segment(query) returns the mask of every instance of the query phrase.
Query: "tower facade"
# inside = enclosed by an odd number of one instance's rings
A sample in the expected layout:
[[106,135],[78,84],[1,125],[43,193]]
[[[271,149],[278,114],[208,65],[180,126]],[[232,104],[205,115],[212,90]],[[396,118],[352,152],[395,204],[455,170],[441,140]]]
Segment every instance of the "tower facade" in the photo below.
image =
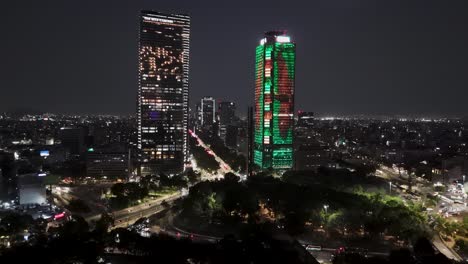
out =
[[142,175],[161,172],[170,174],[183,172],[188,155],[187,136],[188,123],[189,61],[190,20],[189,15],[169,14],[164,14],[152,11],[142,11],[140,15],[139,50],[139,80],[137,119],[138,123],[138,147],[141,153],[141,171]]
[[255,82],[255,99],[254,116],[255,122],[254,126],[253,159],[254,163],[261,169],[271,168],[275,170],[285,170],[293,168],[293,137],[294,115],[295,59],[295,45],[285,33],[281,31],[273,31],[271,32],[266,32],[264,37],[260,42],[256,49]]
[[206,128],[211,129],[212,125],[216,122],[216,100],[212,97],[206,96],[201,99],[201,115],[200,113],[201,119],[201,123],[202,127]]
[[234,122],[235,118],[236,105],[234,102],[224,101],[219,103],[218,112],[219,110],[219,117],[221,125],[228,125]]

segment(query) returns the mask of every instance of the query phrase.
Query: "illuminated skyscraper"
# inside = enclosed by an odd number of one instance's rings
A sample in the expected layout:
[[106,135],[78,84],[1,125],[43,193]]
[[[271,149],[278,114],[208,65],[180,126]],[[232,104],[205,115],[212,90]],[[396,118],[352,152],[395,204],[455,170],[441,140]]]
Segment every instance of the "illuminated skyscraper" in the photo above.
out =
[[139,52],[139,82],[137,115],[138,123],[138,147],[141,151],[141,171],[143,175],[152,173],[163,172],[171,174],[184,171],[184,165],[187,160],[188,99],[189,79],[189,50],[190,28],[190,17],[186,15],[172,14],[166,14],[150,11],[142,11],[140,17]]
[[255,104],[254,116],[255,120],[254,131],[254,151],[253,155],[254,163],[262,169],[272,168],[276,170],[285,170],[293,167],[293,136],[294,114],[294,95],[295,73],[295,45],[285,33],[280,31],[265,32],[265,37],[261,40],[260,44],[256,49]]

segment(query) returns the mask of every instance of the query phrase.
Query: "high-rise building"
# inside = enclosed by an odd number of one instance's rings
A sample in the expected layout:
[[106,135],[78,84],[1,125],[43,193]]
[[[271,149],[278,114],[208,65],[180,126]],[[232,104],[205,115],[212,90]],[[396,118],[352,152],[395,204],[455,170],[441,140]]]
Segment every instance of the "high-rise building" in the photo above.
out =
[[248,107],[247,120],[247,171],[247,176],[251,176],[253,172],[254,162],[253,158],[254,154],[253,148],[254,142],[254,135],[255,123],[253,113],[253,108],[254,107],[250,106]]
[[190,19],[189,15],[171,14],[166,14],[150,11],[142,11],[140,17],[139,52],[139,82],[137,115],[138,123],[138,147],[141,152],[141,171],[142,175],[161,172],[172,174],[181,172],[184,170],[188,152],[187,140],[188,118],[189,61]]
[[46,188],[44,182],[44,178],[41,174],[33,173],[30,174],[18,175],[19,201],[20,205],[45,204],[46,202]]
[[200,117],[201,115],[201,125],[204,129],[205,128],[211,129],[213,127],[211,127],[216,121],[216,103],[214,98],[210,97],[203,97],[201,100],[201,104],[200,108],[201,112]]
[[224,101],[219,103],[219,107],[218,112],[219,110],[220,125],[225,126],[233,123],[235,119],[235,116],[236,106],[234,102]]
[[261,169],[272,168],[276,170],[284,170],[293,168],[293,137],[294,115],[295,59],[295,45],[285,33],[280,31],[265,32],[265,36],[260,42],[256,49],[255,101],[254,162]]
[[238,126],[232,125],[228,125],[226,126],[225,137],[225,143],[227,147],[235,148],[237,147],[237,143],[238,131],[239,130]]
[[60,137],[62,146],[63,146],[68,150],[70,154],[75,155],[81,154],[81,153],[85,151],[85,139],[87,135],[87,128],[83,127],[62,127],[60,130]]
[[219,102],[218,106],[219,126],[219,132],[221,139],[225,140],[225,141],[227,145],[226,139],[227,129],[229,125],[233,125],[233,124],[235,120],[235,114],[236,106],[234,102],[231,102],[225,101],[223,102]]
[[87,176],[94,177],[124,178],[127,178],[129,175],[130,167],[131,163],[129,150],[123,145],[117,144],[113,144],[105,147],[93,148],[88,149],[86,156],[86,168]]

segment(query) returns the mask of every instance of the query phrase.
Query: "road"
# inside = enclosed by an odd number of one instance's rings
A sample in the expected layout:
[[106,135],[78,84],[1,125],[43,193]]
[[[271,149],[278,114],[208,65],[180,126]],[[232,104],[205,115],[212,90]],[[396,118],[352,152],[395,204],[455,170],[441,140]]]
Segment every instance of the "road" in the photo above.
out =
[[[138,205],[126,208],[118,211],[112,212],[112,217],[113,215],[115,221],[116,227],[123,227],[127,226],[131,224],[137,220],[142,217],[147,217],[160,211],[164,209],[160,204],[164,201],[170,203],[176,200],[182,196],[181,192],[177,192],[177,193],[157,198]],[[99,219],[101,215],[97,214],[86,218],[88,222],[94,221]]]
[[[192,240],[200,242],[206,242],[213,243],[218,241],[222,239],[222,237],[219,237],[190,232],[181,229],[177,227],[172,224],[168,224],[162,228],[160,226],[156,229],[153,226],[152,230],[159,230],[156,233],[162,232],[171,236],[178,238],[189,238]],[[321,250],[312,251],[308,251],[318,262],[323,263],[331,263],[332,257],[335,252],[336,252],[336,248],[328,246],[322,246]],[[388,252],[368,252],[367,254],[370,256],[388,256]],[[302,245],[314,244],[310,242],[302,240],[297,240]]]
[[235,174],[238,175],[235,171],[233,171],[231,167],[223,160],[206,144],[196,135],[193,131],[189,130],[190,135],[196,139],[197,139],[199,145],[204,148],[206,152],[214,157],[216,161],[220,164],[220,169],[217,171],[222,175],[223,175],[230,172]]
[[[126,214],[115,217],[114,225],[111,229],[120,228],[124,228],[129,226],[133,224],[139,219],[143,217],[149,217],[162,211],[166,209],[167,208],[160,204],[162,203],[159,203],[152,205],[147,208],[136,211],[128,212],[130,213]],[[170,199],[165,201],[170,205],[176,200],[180,197],[174,197]]]
[[107,211],[106,207],[101,197],[112,184],[112,183],[94,183],[90,184],[82,184],[75,186],[71,187],[67,186],[54,186],[52,193],[55,198],[58,206],[66,207],[71,200],[75,199],[79,199],[84,201],[89,206],[90,212],[83,215],[85,218],[89,216],[95,215],[99,215]]
[[[401,179],[399,173],[393,169],[385,166],[381,166],[376,172],[376,176],[383,178],[391,182],[395,185],[398,184],[407,184],[407,179]],[[462,260],[459,255],[442,242],[439,235],[435,235],[432,241],[433,244],[436,249],[447,257],[454,260],[460,261]],[[416,177],[414,177],[414,183],[419,183],[421,187],[417,188],[412,188],[419,190],[421,196],[425,196],[429,194],[433,195],[431,188],[423,187],[422,184],[432,184],[429,182],[424,183]],[[395,187],[392,192],[394,194],[398,193],[404,199],[402,192]],[[437,213],[441,203],[440,201],[439,203],[435,208]],[[406,173],[402,173],[403,176]]]
[[463,259],[455,252],[446,245],[441,239],[439,235],[435,235],[432,241],[434,246],[439,252],[443,254],[447,257],[454,260],[458,261],[462,261]]

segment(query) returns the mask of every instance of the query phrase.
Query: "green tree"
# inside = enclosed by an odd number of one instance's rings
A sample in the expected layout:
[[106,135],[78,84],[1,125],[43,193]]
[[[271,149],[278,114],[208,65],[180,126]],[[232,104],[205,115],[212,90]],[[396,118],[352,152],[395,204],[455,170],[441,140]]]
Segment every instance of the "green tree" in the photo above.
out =
[[80,199],[72,199],[66,208],[75,213],[87,213],[91,211],[91,210],[85,201]]

